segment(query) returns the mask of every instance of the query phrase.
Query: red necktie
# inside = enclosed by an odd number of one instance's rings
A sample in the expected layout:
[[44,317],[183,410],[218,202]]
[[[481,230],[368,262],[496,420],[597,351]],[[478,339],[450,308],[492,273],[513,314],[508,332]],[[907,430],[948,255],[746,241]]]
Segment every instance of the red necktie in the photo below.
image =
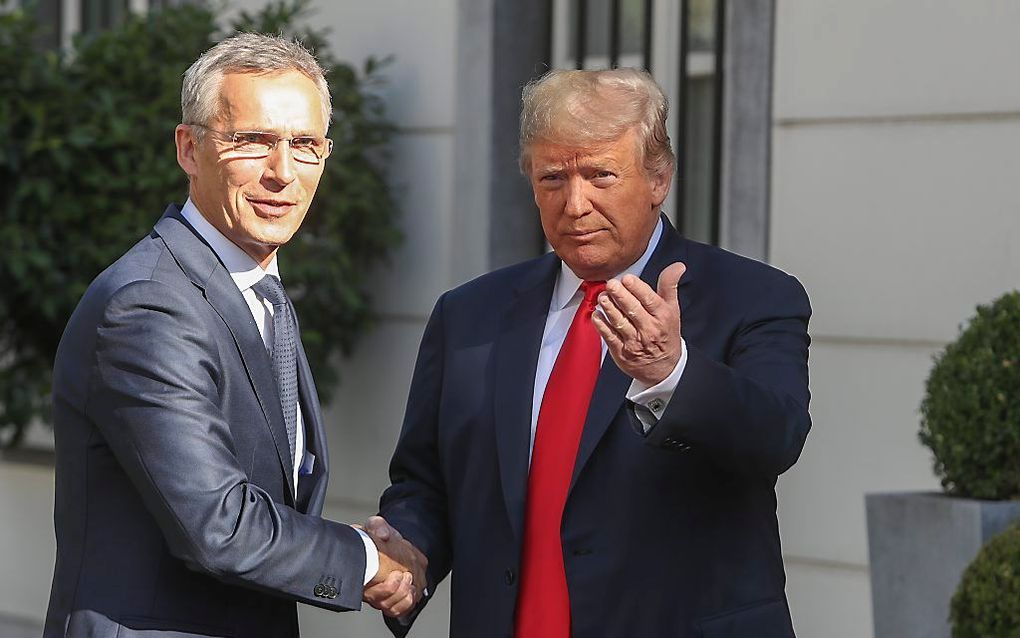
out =
[[520,591],[516,611],[515,638],[570,638],[570,604],[564,567],[561,539],[561,521],[581,435],[601,363],[600,337],[591,320],[598,296],[605,288],[605,282],[586,282],[580,286],[585,296],[573,319],[554,365],[545,390],[537,423],[528,481]]

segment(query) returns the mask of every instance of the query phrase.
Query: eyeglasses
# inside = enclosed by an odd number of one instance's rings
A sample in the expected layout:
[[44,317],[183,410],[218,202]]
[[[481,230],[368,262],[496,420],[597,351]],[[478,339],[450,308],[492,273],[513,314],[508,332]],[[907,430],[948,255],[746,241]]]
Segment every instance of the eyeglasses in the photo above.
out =
[[281,141],[288,143],[295,161],[307,164],[318,164],[331,153],[333,142],[330,138],[311,136],[301,136],[286,138],[272,132],[252,131],[240,131],[230,132],[220,131],[198,124],[190,124],[219,136],[233,146],[228,152],[231,158],[244,159],[261,159],[269,156]]

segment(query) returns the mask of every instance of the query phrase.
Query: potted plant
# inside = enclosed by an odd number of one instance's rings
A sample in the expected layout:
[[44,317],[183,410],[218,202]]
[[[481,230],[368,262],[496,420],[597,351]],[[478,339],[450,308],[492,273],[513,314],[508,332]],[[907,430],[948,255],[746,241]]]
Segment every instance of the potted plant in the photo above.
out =
[[987,541],[1020,519],[1020,416],[1020,291],[1005,294],[989,305],[981,306],[959,337],[936,356],[921,406],[920,440],[933,452],[935,473],[940,479],[944,493],[905,493],[869,494],[866,498],[875,638],[950,638],[951,630],[949,619],[950,601],[963,572]]
[[1013,526],[987,543],[979,552],[974,561],[966,568],[951,604],[952,638],[1020,637],[1020,526]]

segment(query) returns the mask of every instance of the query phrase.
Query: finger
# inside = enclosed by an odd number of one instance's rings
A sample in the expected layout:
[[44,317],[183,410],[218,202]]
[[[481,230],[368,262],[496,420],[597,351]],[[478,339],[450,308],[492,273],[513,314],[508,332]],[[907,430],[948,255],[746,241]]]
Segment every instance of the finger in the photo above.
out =
[[678,285],[679,281],[686,271],[686,265],[682,262],[676,262],[671,264],[661,272],[658,279],[657,288],[658,296],[672,306],[678,306]]
[[614,331],[620,339],[626,339],[636,333],[636,327],[625,314],[623,309],[609,293],[601,293],[598,298],[598,302],[601,313],[592,313],[602,315],[606,322]]
[[663,299],[650,286],[638,277],[628,274],[623,277],[621,281],[623,288],[633,296],[636,301],[640,304],[641,308],[651,315],[655,314],[663,307]]
[[413,597],[413,587],[411,574],[407,572],[400,574],[400,578],[396,591],[382,602],[382,608],[391,610],[403,600],[409,596]]
[[397,594],[401,585],[403,577],[403,572],[393,571],[382,581],[364,590],[363,595],[363,599],[377,609],[381,609],[385,601]]
[[599,311],[592,314],[592,320],[596,329],[606,344],[611,353],[618,353],[622,348],[623,344],[622,340],[608,323],[605,317]]
[[[656,309],[662,302],[649,287],[646,291],[641,288],[647,288],[646,284],[639,279],[631,275],[624,276],[629,285],[613,280],[607,284],[607,293],[621,311],[635,327],[640,332],[643,327],[647,329],[654,318],[646,303]],[[648,295],[656,299],[643,301],[638,298],[630,288],[639,291],[643,296]]]
[[386,615],[393,617],[399,617],[405,615],[412,610],[417,603],[414,596],[409,594],[409,595],[399,601],[388,609],[383,612]]

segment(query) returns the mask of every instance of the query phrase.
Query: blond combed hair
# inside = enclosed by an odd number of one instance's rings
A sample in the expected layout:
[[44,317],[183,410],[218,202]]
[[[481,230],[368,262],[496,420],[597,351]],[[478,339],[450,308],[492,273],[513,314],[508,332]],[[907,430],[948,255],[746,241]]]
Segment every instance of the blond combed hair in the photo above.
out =
[[323,120],[328,125],[332,111],[330,94],[324,70],[311,52],[298,42],[284,37],[254,33],[240,33],[223,40],[205,52],[188,68],[184,75],[181,98],[182,122],[186,124],[208,125],[218,114],[220,85],[225,74],[238,73],[268,74],[295,71],[302,73],[314,82],[320,94]]
[[645,169],[649,175],[672,174],[676,162],[667,129],[668,103],[661,89],[647,72],[633,68],[597,70],[554,70],[529,83],[523,90],[520,124],[520,168],[526,176],[530,170],[530,148],[538,141],[582,147],[592,147],[617,140],[632,128],[636,129]]

